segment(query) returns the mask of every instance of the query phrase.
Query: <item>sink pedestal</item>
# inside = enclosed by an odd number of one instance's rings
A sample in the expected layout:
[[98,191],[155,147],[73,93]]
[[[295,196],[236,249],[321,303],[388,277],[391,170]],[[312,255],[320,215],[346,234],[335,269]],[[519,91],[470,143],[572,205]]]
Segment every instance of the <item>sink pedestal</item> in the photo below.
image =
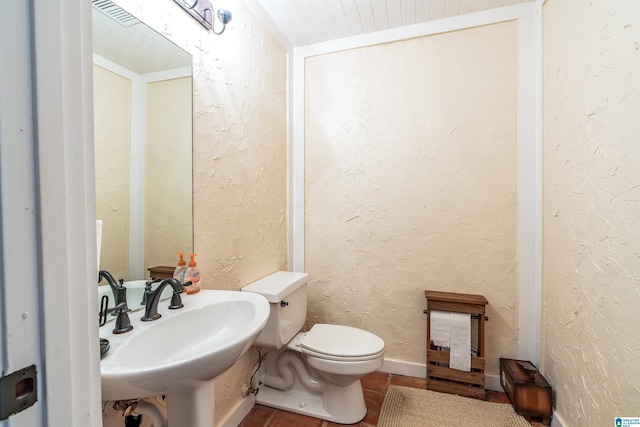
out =
[[214,414],[214,381],[209,382],[197,388],[191,388],[173,391],[166,394],[167,415],[168,421],[168,427],[181,427],[185,426],[194,427],[209,427],[213,426]]

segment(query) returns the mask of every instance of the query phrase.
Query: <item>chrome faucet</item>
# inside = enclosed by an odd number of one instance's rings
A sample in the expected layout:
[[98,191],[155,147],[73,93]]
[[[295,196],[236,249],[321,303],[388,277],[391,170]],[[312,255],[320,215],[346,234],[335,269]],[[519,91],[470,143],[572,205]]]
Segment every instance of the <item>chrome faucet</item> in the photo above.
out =
[[104,277],[107,281],[112,290],[114,297],[115,301],[114,306],[118,306],[119,304],[123,303],[127,306],[127,288],[123,285],[124,281],[122,278],[118,284],[113,277],[109,272],[105,270],[99,271],[98,284]]
[[154,321],[162,316],[157,312],[159,300],[163,290],[168,285],[172,286],[173,290],[173,294],[170,301],[169,309],[178,309],[183,307],[180,295],[178,295],[184,291],[183,285],[179,281],[174,278],[167,278],[162,281],[155,290],[151,290],[151,284],[154,282],[148,282],[145,292],[145,313],[141,320],[144,321]]

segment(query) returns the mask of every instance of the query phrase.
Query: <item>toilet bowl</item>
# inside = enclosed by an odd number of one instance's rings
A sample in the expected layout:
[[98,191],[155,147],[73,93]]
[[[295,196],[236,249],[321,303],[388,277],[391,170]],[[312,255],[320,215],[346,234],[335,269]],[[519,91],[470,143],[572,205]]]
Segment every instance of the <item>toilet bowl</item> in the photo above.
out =
[[304,335],[300,341],[301,352],[306,355],[306,360],[309,365],[317,370],[322,377],[332,382],[347,384],[355,381],[381,367],[383,362],[384,346],[383,340],[369,332],[348,326],[324,324],[316,324]]
[[260,293],[269,300],[271,308],[269,321],[257,339],[255,345],[269,348],[264,377],[256,397],[256,402],[264,405],[307,415],[337,423],[352,424],[363,419],[367,411],[360,380],[364,376],[382,367],[385,345],[383,340],[370,332],[348,326],[328,324],[316,324],[308,332],[300,332],[306,318],[307,286],[308,275],[304,273],[278,272],[245,287],[241,290]]

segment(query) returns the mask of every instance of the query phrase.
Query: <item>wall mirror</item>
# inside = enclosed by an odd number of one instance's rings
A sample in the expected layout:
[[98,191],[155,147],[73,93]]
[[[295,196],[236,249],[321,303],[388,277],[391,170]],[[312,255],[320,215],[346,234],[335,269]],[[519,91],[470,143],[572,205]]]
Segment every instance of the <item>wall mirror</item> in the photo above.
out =
[[93,0],[94,122],[96,190],[96,217],[103,222],[100,255],[100,269],[107,270],[117,279],[122,278],[127,281],[149,278],[148,269],[157,266],[176,266],[176,252],[193,252],[192,129],[192,56],[109,0]]

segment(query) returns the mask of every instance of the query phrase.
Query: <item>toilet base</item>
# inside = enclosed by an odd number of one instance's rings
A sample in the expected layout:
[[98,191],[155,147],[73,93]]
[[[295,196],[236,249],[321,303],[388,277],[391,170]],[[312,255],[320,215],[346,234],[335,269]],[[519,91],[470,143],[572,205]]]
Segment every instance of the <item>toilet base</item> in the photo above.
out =
[[318,394],[292,389],[285,391],[275,389],[262,384],[256,398],[256,403],[274,408],[309,416],[340,424],[353,424],[359,422],[365,417],[367,411],[360,380],[346,387],[328,384],[322,394]]

